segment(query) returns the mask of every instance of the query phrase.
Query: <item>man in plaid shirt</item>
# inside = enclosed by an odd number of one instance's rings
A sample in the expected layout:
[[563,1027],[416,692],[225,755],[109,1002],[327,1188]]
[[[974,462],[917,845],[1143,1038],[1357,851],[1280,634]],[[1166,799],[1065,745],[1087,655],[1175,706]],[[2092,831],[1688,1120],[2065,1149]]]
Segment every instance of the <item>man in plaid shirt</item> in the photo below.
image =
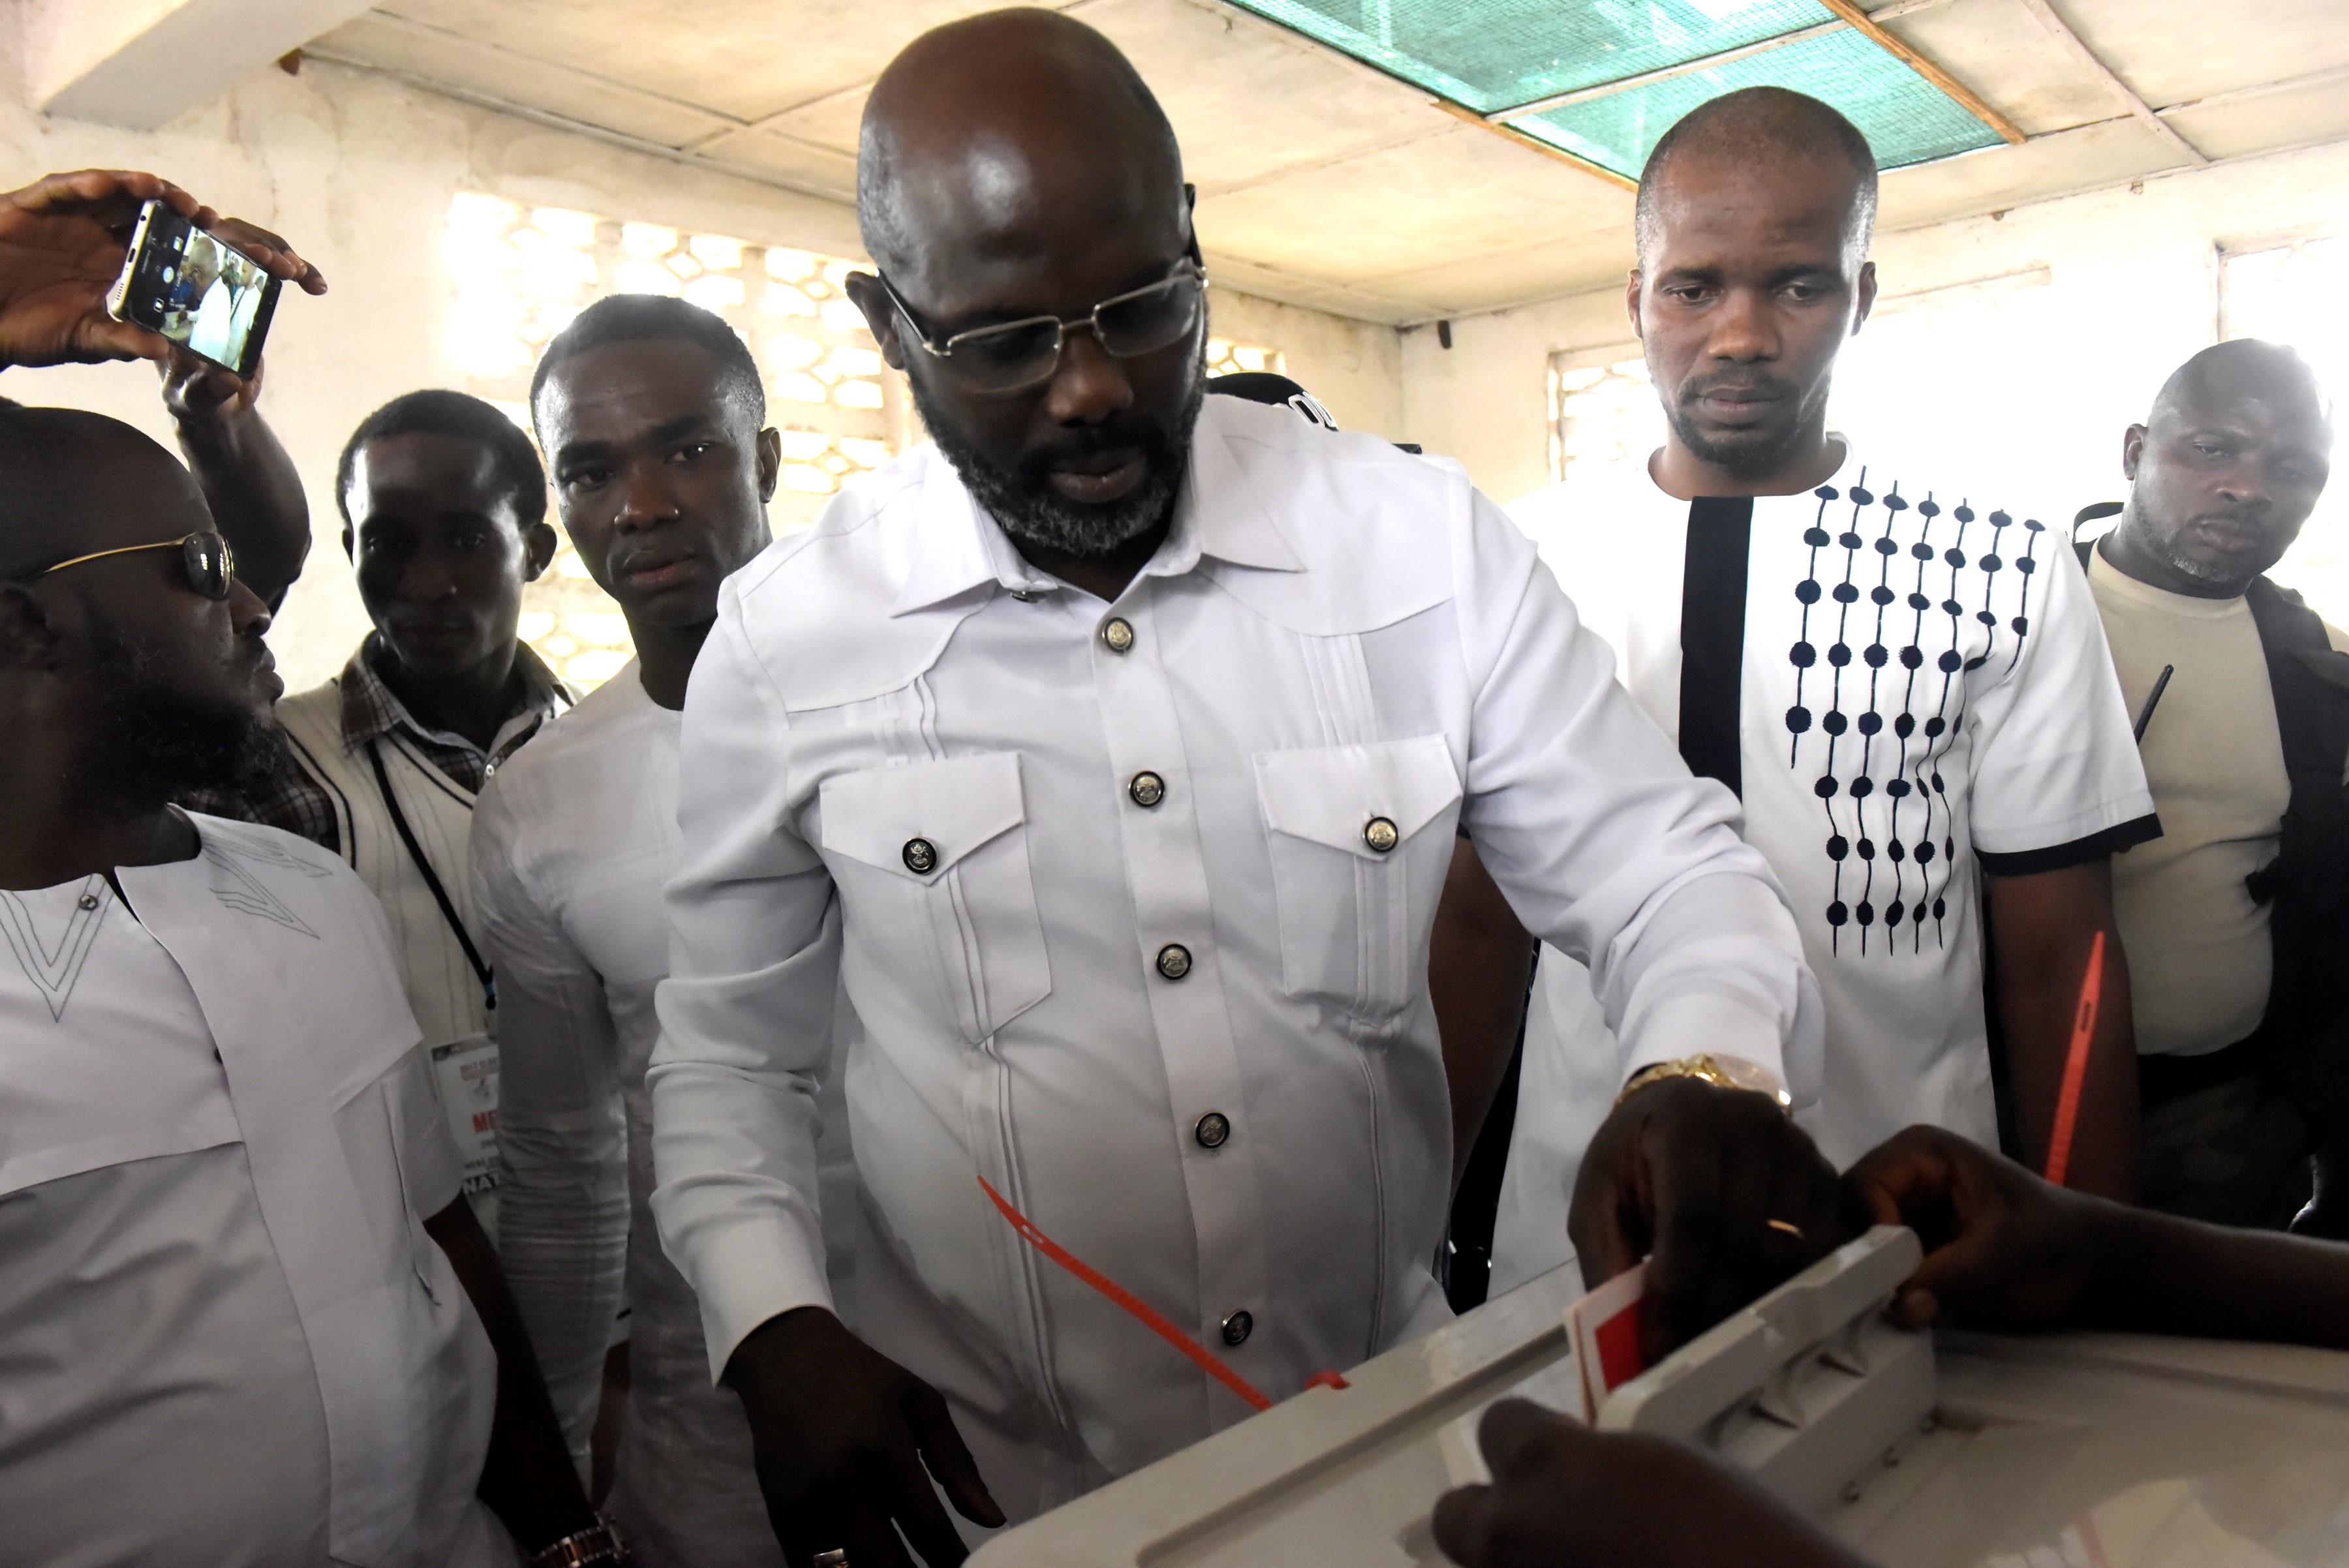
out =
[[[488,1223],[494,1224],[496,1073],[493,978],[476,940],[466,853],[475,797],[497,767],[572,699],[517,632],[523,587],[543,572],[554,551],[543,470],[525,433],[487,402],[437,389],[398,398],[364,421],[343,450],[336,478],[344,543],[375,628],[335,680],[280,701],[277,711],[290,742],[287,762],[269,786],[190,805],[293,831],[344,857],[384,905],[443,1107],[466,1158],[467,1185]],[[308,510],[292,464],[245,390],[232,393],[219,375],[183,357],[166,370],[165,391],[185,452],[237,556],[240,578],[274,607],[298,573],[309,542]]]

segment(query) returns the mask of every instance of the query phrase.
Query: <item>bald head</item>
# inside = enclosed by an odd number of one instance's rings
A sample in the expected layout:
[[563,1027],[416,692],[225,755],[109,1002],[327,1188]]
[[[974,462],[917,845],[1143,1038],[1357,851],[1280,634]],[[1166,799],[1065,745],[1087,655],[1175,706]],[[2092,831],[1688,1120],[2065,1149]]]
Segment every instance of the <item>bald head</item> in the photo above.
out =
[[2123,470],[2132,485],[2120,524],[2102,547],[2107,561],[2128,575],[2173,593],[2211,597],[2235,597],[2283,556],[2317,505],[2328,479],[2333,434],[2328,409],[2313,373],[2292,350],[2272,343],[2240,338],[2198,352],[2168,379],[2146,423],[2131,426],[2123,438]]
[[2148,422],[2155,427],[2196,420],[2206,410],[2216,411],[2254,401],[2270,407],[2289,422],[2310,431],[2322,430],[2329,445],[2331,419],[2327,403],[2312,369],[2290,347],[2253,338],[2240,338],[2221,343],[2197,353],[2173,372],[2158,393]]
[[1008,256],[1032,253],[1057,231],[1164,222],[1187,228],[1179,150],[1166,117],[1129,61],[1100,33],[1055,11],[1022,7],[989,13],[934,29],[916,39],[885,70],[869,99],[863,123],[858,167],[858,217],[866,251],[903,287],[927,293],[943,248]]
[[186,469],[157,442],[123,422],[96,413],[67,409],[28,409],[13,406],[0,408],[0,580],[18,579],[56,561],[101,549],[178,537],[212,525],[202,492]]
[[1782,88],[1758,87],[1729,93],[1702,104],[1674,124],[1657,143],[1643,167],[1638,189],[1636,231],[1639,254],[1643,265],[1655,250],[1666,213],[1665,195],[1678,171],[1702,163],[1711,169],[1750,170],[1763,166],[1815,163],[1833,164],[1848,182],[1847,243],[1856,263],[1870,240],[1877,206],[1878,169],[1864,135],[1843,115],[1822,101]]

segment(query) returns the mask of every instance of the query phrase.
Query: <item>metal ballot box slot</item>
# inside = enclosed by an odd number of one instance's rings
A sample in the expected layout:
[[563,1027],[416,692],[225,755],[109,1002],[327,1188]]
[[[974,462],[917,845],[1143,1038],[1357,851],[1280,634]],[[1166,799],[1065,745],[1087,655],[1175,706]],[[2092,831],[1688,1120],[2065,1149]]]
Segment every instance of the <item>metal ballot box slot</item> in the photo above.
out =
[[[1934,1339],[1892,1327],[1880,1308],[1918,1257],[1913,1236],[1886,1228],[1852,1243],[1618,1390],[1601,1406],[1599,1426],[1681,1437],[1746,1468],[1885,1568],[2349,1568],[2349,1355],[2106,1335],[2010,1340],[1959,1335]],[[1514,1395],[1578,1411],[1579,1376],[1562,1314],[1581,1292],[1570,1265],[1358,1368],[1344,1390],[1318,1388],[986,1543],[972,1568],[1412,1568],[1442,1563],[1427,1524],[1434,1501],[1449,1487],[1485,1477],[1474,1444],[1475,1417],[1494,1399]]]

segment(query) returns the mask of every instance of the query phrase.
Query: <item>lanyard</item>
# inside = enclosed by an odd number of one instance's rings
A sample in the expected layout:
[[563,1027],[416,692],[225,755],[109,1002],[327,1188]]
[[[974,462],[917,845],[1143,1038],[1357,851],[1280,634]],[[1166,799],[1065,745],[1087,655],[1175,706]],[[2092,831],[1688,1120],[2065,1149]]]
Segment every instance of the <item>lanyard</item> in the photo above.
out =
[[494,974],[479,952],[444,887],[418,840],[392,789],[377,740],[369,739],[367,751],[382,797],[396,831],[483,990],[485,1010],[494,1012],[497,1004]]

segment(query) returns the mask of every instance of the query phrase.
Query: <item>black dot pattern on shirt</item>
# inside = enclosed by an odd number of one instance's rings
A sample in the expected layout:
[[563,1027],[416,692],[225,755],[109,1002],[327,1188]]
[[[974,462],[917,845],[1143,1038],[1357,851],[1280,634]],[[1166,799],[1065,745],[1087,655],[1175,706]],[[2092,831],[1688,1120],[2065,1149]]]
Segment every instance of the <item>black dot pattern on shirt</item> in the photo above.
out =
[[1912,501],[1896,482],[1880,493],[1868,486],[1865,470],[1858,483],[1814,491],[1819,510],[1802,537],[1808,553],[1805,575],[1793,587],[1802,623],[1788,655],[1795,672],[1795,702],[1785,711],[1789,765],[1808,780],[1828,823],[1821,844],[1833,870],[1832,897],[1823,911],[1835,951],[1851,939],[1861,951],[1921,951],[1926,940],[1946,943],[1950,878],[1959,872],[1951,805],[1940,763],[1964,730],[1968,675],[1987,666],[2012,669],[2030,632],[2029,602],[2046,525],[1997,509],[1980,515],[1967,501],[1947,507],[1931,494]]

